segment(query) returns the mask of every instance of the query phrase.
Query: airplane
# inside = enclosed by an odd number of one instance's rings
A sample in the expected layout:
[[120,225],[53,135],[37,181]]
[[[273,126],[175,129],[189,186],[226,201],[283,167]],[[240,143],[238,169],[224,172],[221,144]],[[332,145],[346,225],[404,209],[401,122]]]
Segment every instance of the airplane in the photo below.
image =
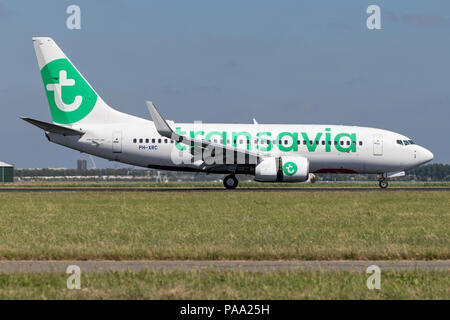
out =
[[52,118],[52,123],[26,117],[22,119],[44,130],[46,138],[51,142],[95,156],[140,167],[168,170],[224,174],[223,185],[228,189],[235,189],[238,184],[237,174],[251,175],[258,182],[305,182],[317,173],[355,173],[378,174],[380,188],[388,188],[388,179],[405,175],[405,171],[431,161],[434,155],[425,148],[416,144],[409,138],[401,134],[381,129],[355,126],[296,124],[260,124],[253,118],[253,123],[243,124],[209,123],[177,123],[165,119],[151,101],[146,102],[152,121],[117,111],[109,106],[85,79],[54,41],[48,37],[32,37],[33,43]]

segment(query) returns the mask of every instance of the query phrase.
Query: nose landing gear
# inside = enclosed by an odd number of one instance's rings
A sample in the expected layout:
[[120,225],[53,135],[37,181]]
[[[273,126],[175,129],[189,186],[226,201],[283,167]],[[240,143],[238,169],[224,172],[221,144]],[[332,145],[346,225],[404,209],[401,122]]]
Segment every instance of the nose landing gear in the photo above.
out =
[[233,175],[228,175],[223,179],[223,183],[226,189],[235,189],[237,187],[238,183],[238,182],[237,178]]

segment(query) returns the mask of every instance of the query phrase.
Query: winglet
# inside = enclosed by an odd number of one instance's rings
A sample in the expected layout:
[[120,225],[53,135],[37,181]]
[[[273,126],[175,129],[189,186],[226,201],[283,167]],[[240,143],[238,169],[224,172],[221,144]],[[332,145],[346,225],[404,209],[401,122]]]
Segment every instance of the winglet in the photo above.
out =
[[233,156],[237,153],[244,154],[250,158],[255,159],[255,164],[259,158],[259,154],[246,150],[239,150],[235,147],[233,147],[221,144],[213,143],[203,139],[199,139],[189,138],[183,135],[174,132],[170,127],[166,121],[161,115],[157,109],[151,101],[145,101],[157,131],[161,135],[183,144],[196,147],[205,148],[211,147],[231,151]]
[[161,115],[154,105],[151,101],[146,101],[146,104],[150,113],[152,119],[159,134],[166,137],[171,138],[173,131],[170,127],[166,121]]

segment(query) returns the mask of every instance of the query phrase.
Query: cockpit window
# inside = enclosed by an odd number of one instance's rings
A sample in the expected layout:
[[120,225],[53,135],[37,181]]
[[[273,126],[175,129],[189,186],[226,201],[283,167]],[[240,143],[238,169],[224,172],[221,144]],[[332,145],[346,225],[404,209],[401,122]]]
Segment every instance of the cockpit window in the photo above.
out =
[[405,145],[413,145],[415,144],[414,141],[410,140],[396,140],[397,144],[403,145],[407,146]]

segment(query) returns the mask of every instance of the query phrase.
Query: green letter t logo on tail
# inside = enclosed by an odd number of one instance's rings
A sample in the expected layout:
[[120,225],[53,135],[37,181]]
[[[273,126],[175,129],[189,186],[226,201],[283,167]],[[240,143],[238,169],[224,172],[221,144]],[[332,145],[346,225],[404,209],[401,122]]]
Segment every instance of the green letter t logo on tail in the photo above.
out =
[[42,68],[41,73],[52,116],[54,122],[61,124],[70,124],[81,120],[87,116],[93,109],[97,100],[97,95],[94,91],[74,67],[67,59],[58,59],[49,63]]

